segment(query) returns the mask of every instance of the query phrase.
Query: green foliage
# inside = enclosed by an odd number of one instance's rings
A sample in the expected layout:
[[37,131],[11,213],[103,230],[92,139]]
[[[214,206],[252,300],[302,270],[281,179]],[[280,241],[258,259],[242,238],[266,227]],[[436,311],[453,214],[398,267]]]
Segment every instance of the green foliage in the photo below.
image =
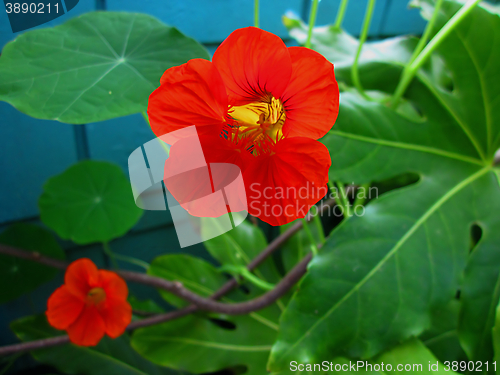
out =
[[[161,374],[165,371],[138,356],[129,345],[150,362],[177,370],[201,373],[244,367],[246,375],[291,374],[290,362],[313,364],[332,359],[333,366],[362,361],[376,367],[358,371],[367,374],[385,374],[374,365],[422,365],[422,373],[455,373],[445,370],[444,361],[499,361],[500,235],[500,171],[493,158],[500,145],[500,17],[497,7],[478,6],[446,38],[424,67],[420,69],[395,110],[388,104],[418,41],[412,37],[399,37],[365,44],[359,60],[359,74],[366,96],[353,89],[352,67],[359,41],[333,26],[314,28],[310,46],[333,62],[342,93],[339,117],[333,129],[322,140],[332,154],[331,180],[375,186],[382,196],[372,197],[363,216],[352,216],[336,227],[312,261],[293,297],[286,296],[268,308],[241,317],[202,312],[135,331],[130,344],[127,335],[117,340],[104,339],[95,349],[69,345],[32,352],[36,359],[69,374]],[[6,47],[0,60],[0,99],[35,117],[78,123],[103,120],[146,110],[148,94],[155,89],[164,70],[195,57],[209,58],[205,50],[193,40],[145,15],[107,12],[87,14],[54,28],[27,32]],[[62,237],[80,244],[107,242],[127,232],[142,215],[133,201],[129,182],[120,169],[107,163],[84,161],[48,181],[39,202],[42,220]],[[208,251],[222,267],[218,269],[204,260],[186,255],[165,255],[154,259],[147,274],[178,282],[201,296],[209,297],[229,279],[223,271],[247,266],[268,244],[262,230],[246,221],[232,230],[205,242]],[[1,257],[0,282],[15,286],[0,293],[0,302],[17,297],[55,274],[36,264]],[[62,258],[62,252],[53,239],[38,227],[12,227],[0,235],[0,242]],[[288,271],[310,251],[311,240],[302,229],[281,248],[283,268]],[[12,328],[23,341],[56,336],[43,317],[28,317],[12,323]],[[247,282],[220,299],[228,304],[247,301],[265,292]],[[282,278],[272,256],[252,272],[265,283],[276,284]],[[291,36],[303,44],[309,28],[298,19],[283,18]],[[434,34],[457,12],[461,3],[444,0]],[[134,309],[149,313],[163,312],[156,303],[129,298]],[[428,19],[433,12],[433,0],[413,0]],[[178,309],[188,303],[162,290],[161,297]],[[323,231],[319,220],[309,224],[314,240],[323,242]],[[216,220],[202,219],[201,234],[214,233]],[[19,282],[21,273],[33,275]],[[279,228],[282,234],[294,223]]]
[[433,312],[431,319],[431,327],[419,337],[422,341],[434,354],[441,362],[448,361],[459,361],[466,360],[467,357],[460,344],[458,336],[458,325],[460,309],[461,305],[458,299],[454,299],[444,307]]
[[[50,280],[58,273],[58,270],[30,261],[8,256],[0,255],[0,285],[5,286],[0,289],[0,303],[7,302],[33,290],[41,284]],[[29,224],[19,223],[10,226],[0,234],[0,244],[8,245],[14,247],[26,250],[35,251],[43,255],[58,259],[64,259],[65,255],[63,251],[52,234],[46,230],[38,226]]]
[[[442,43],[435,58],[417,76],[406,93],[406,99],[424,118],[417,122],[390,109],[382,102],[366,100],[348,87],[342,95],[339,117],[333,129],[323,140],[332,155],[331,178],[359,183],[383,180],[406,173],[419,175],[419,183],[385,194],[368,205],[365,216],[352,218],[334,230],[320,253],[310,264],[308,274],[280,320],[280,333],[271,355],[269,366],[273,371],[283,371],[291,360],[315,361],[333,355],[369,358],[406,339],[419,335],[430,327],[432,314],[453,300],[458,289],[462,287],[460,321],[458,329],[461,342],[470,359],[491,359],[491,329],[498,300],[497,284],[500,271],[498,217],[491,207],[500,207],[500,170],[491,164],[500,140],[500,108],[497,104],[500,97],[500,82],[495,78],[500,64],[500,17],[478,6]],[[402,69],[401,60],[411,55],[411,39],[397,38],[367,46],[366,51],[386,50],[388,54],[364,53],[360,62],[360,81],[366,89],[392,93]],[[330,56],[346,48],[348,40],[332,28],[322,28],[313,40],[315,48]],[[459,4],[446,0],[438,23],[440,27],[458,10]],[[482,237],[469,258],[470,230],[475,222],[482,228]],[[337,78],[350,86],[350,61],[341,59],[340,69],[336,69]],[[453,79],[453,92],[440,84],[445,81],[436,78],[444,65]],[[294,32],[301,32],[299,23],[294,25]]]
[[[309,238],[303,229],[302,229],[284,243],[281,247],[282,258],[284,267],[286,271],[290,270],[311,251],[311,246],[312,244]],[[316,241],[315,245],[322,242],[321,241],[324,236],[323,231],[319,217],[308,224],[313,235]],[[279,227],[281,235],[283,233],[296,223],[296,221]]]
[[[398,366],[408,372],[416,372],[426,374],[456,374],[456,372],[452,371],[442,363],[440,363],[426,347],[420,341],[413,339],[390,350],[377,357],[374,362],[380,364],[384,363],[386,367],[390,364],[392,367],[393,371],[398,370]],[[433,365],[433,367],[429,369],[429,365]],[[409,366],[406,369],[405,366]]]
[[0,100],[8,102],[22,112],[36,118],[51,119],[74,124],[80,124],[99,121],[146,111],[149,94],[159,86],[160,77],[166,69],[184,63],[193,58],[209,58],[207,51],[194,40],[183,35],[176,29],[165,25],[153,17],[141,14],[114,12],[92,12],[73,19],[57,27],[30,31],[21,35],[3,49],[0,60]]
[[[143,328],[133,332],[132,345],[141,355],[155,363],[177,369],[197,373],[211,372],[234,366],[247,366],[249,375],[261,375],[265,369],[269,352],[277,334],[277,324],[280,311],[275,305],[263,310],[242,316],[225,316],[213,314],[209,316],[195,315],[154,326]],[[206,261],[186,255],[166,255],[156,258],[151,264],[149,273],[169,280],[182,282],[185,287],[205,297],[211,295],[228,280]],[[236,302],[255,297],[253,292],[247,295],[237,288],[221,300],[225,302]],[[179,307],[186,303],[167,293],[161,295],[170,303]],[[221,319],[226,324],[221,327],[213,318]]]
[[152,300],[140,300],[134,296],[129,296],[128,301],[132,307],[132,309],[141,312],[154,314],[157,313],[161,313],[165,311],[154,301]]
[[[71,344],[44,349],[32,351],[34,358],[45,364],[53,366],[65,374],[96,375],[108,375],[112,374],[129,375],[173,375],[177,373],[163,369],[145,360],[131,349],[128,336],[124,335],[117,339],[113,340],[106,337],[95,347],[82,347]],[[40,315],[22,318],[11,323],[11,328],[21,340],[28,341],[47,338],[59,335],[63,332],[50,327],[44,315]]]
[[62,173],[49,179],[44,186],[44,191],[39,200],[41,219],[45,224],[55,230],[62,239],[70,239],[79,244],[86,244],[96,242],[106,242],[123,235],[136,224],[142,214],[142,210],[137,207],[133,198],[130,183],[120,168],[107,162],[89,161],[82,161],[72,166]]
[[[265,249],[267,245],[267,241],[261,229],[247,221],[243,221],[240,225],[221,235],[204,242],[204,244],[210,254],[220,263],[224,265],[246,266]],[[270,258],[263,262],[255,272],[256,275],[265,281],[272,283],[279,281],[280,276],[272,259]],[[212,226],[217,224],[217,221],[210,218],[202,218],[202,233],[205,231],[209,232],[213,231]]]

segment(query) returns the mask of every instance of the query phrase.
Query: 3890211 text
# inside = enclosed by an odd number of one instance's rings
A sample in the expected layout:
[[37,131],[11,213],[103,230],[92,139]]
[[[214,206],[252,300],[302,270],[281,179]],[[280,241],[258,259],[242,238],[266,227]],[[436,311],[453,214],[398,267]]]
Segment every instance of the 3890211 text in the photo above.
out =
[[480,361],[444,361],[443,365],[445,371],[455,371],[453,372],[459,371],[480,372],[484,371],[488,372],[491,368],[496,374],[496,361],[490,363],[489,361],[484,362]]
[[52,7],[50,3],[45,4],[43,3],[6,3],[5,5],[7,14],[13,13],[17,14],[22,13],[26,14],[27,13],[33,13],[31,14],[37,13],[41,14],[46,13],[59,13],[60,11],[58,2],[57,2],[52,5]]

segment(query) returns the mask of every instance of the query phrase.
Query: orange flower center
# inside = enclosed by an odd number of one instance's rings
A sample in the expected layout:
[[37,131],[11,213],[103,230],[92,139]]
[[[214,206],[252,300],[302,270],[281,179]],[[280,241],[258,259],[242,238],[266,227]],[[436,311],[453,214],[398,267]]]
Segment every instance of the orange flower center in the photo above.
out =
[[88,293],[86,299],[88,304],[92,304],[97,305],[104,301],[106,298],[106,293],[103,288],[98,287],[94,287],[96,288],[92,288]]
[[283,136],[282,129],[286,116],[283,104],[280,100],[270,95],[259,101],[240,106],[234,106],[229,109],[229,114],[236,122],[235,141],[244,140],[254,145],[256,150],[263,149],[266,143],[270,142],[275,143]]

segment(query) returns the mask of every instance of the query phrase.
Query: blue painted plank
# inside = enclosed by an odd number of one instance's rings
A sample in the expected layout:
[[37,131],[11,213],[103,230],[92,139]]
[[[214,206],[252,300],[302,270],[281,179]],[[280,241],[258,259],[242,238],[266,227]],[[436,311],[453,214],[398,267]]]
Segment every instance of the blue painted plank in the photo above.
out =
[[423,33],[427,22],[421,17],[418,9],[414,8],[409,8],[407,1],[397,0],[391,0],[390,5],[385,16],[385,22],[381,29],[381,35],[386,36],[392,35],[409,34],[419,35]]
[[[202,43],[217,43],[222,41],[235,29],[253,25],[253,0],[220,0],[206,1],[194,0],[172,1],[144,0],[140,1],[134,0],[106,0],[106,10],[119,11],[129,11],[147,13],[156,17],[168,24],[177,27],[180,31]],[[289,9],[301,15],[303,0],[274,0],[272,1],[261,1],[260,20],[262,28],[283,37],[288,37],[287,32],[281,21],[281,16]]]
[[[78,4],[69,12],[51,21],[34,28],[21,32],[13,33],[9,23],[8,16],[3,5],[4,4],[0,5],[0,49],[2,49],[5,44],[11,41],[24,32],[35,29],[54,26],[63,23],[68,20],[74,17],[87,12],[95,10],[95,0],[80,0]],[[18,2],[22,3],[22,1],[13,1],[11,2]]]
[[[42,190],[42,186],[46,179],[61,172],[76,161],[75,142],[73,126],[52,121],[37,120],[19,112],[7,103],[0,102],[0,117],[2,121],[0,128],[0,139],[5,140],[0,152],[0,174],[2,178],[2,189],[0,197],[0,223],[38,215],[37,200]],[[49,27],[62,23],[75,16],[93,10],[95,5],[95,0],[81,0],[75,8],[66,14],[48,23],[41,25],[36,28]],[[0,48],[23,32],[12,33],[3,4],[0,8]]]
[[90,157],[94,159],[111,161],[120,165],[124,171],[128,171],[128,158],[133,151],[147,142],[155,138],[155,136],[140,113],[115,119],[94,123],[87,124],[87,138],[89,146]]
[[[147,142],[156,138],[140,113],[116,119],[95,123],[87,124],[87,138],[90,158],[96,160],[106,160],[118,164],[128,176],[128,158],[133,151]],[[172,223],[172,219],[170,213],[165,211],[145,211],[143,216],[135,229],[142,230]]]
[[61,172],[76,161],[74,138],[72,126],[54,121],[36,120],[18,111],[6,103],[0,101],[0,117],[2,121],[0,128],[0,139],[4,140],[0,151],[0,172],[2,189],[0,196],[0,223],[13,220],[17,220],[38,214],[37,202],[42,190],[42,186],[46,179]]

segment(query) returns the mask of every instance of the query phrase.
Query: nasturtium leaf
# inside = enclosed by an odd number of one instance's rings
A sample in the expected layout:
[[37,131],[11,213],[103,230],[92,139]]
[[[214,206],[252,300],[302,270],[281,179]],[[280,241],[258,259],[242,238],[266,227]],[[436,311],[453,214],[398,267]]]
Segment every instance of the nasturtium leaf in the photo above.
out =
[[[20,258],[4,255],[0,255],[0,283],[3,287],[0,290],[0,304],[16,298],[35,289],[37,286],[50,280],[57,274],[58,270],[35,262],[26,260]],[[58,259],[64,259],[65,255],[62,249],[52,234],[47,230],[32,224],[17,223],[10,226],[0,234],[0,244],[8,245],[17,248],[31,251],[35,251],[46,256]]]
[[[436,55],[442,58],[453,79],[453,91],[440,86],[427,70],[418,73],[404,97],[418,108],[425,120],[420,122],[411,121],[382,103],[367,100],[348,89],[342,96],[338,120],[330,133],[322,140],[329,149],[332,157],[330,175],[333,179],[363,183],[382,180],[406,173],[416,173],[419,177],[418,183],[392,191],[369,203],[364,216],[351,218],[333,231],[321,251],[310,263],[308,272],[280,320],[280,332],[268,365],[272,371],[280,372],[293,360],[314,360],[337,355],[364,359],[372,357],[409,338],[420,334],[430,327],[431,314],[451,301],[460,287],[462,303],[459,331],[461,342],[471,359],[492,357],[491,329],[498,300],[498,282],[500,271],[500,219],[497,214],[500,203],[500,168],[493,166],[493,157],[500,140],[500,85],[497,68],[500,64],[500,17],[477,6],[441,44]],[[361,81],[366,89],[384,91],[393,90],[397,83],[390,75],[370,75],[368,80],[361,69]],[[438,25],[442,26],[461,6],[456,2],[444,1]],[[475,222],[482,228],[482,237],[469,259],[470,231]],[[401,71],[401,66],[390,62],[384,63],[388,71]]]
[[57,232],[61,238],[69,239],[79,244],[86,244],[96,242],[106,242],[123,235],[136,224],[142,214],[142,210],[136,206],[132,194],[130,183],[121,169],[117,166],[108,162],[92,161],[82,161],[72,166],[62,173],[49,179],[44,185],[42,194],[39,200],[41,219],[45,224]]
[[[248,370],[247,375],[260,375],[266,373],[266,365],[270,349],[277,335],[278,319],[281,311],[274,305],[262,310],[241,316],[230,316],[217,314],[188,316],[184,318],[135,331],[132,338],[132,346],[145,358],[157,364],[194,373],[208,373],[236,366],[246,366]],[[226,282],[227,278],[206,261],[186,255],[166,255],[157,258],[152,262],[148,273],[173,281],[180,281],[187,288],[205,297],[211,295]],[[237,288],[221,300],[226,303],[239,302],[256,297],[254,292],[246,294]],[[184,306],[185,302],[166,293],[161,294],[170,303],[176,306]],[[210,318],[223,319],[230,327],[223,328]]]
[[207,51],[194,40],[183,35],[177,29],[167,26],[149,15],[120,12],[92,12],[72,19],[56,27],[30,31],[21,35],[3,49],[0,59],[0,100],[8,102],[22,112],[36,118],[51,119],[74,124],[80,124],[105,120],[147,110],[148,95],[159,86],[160,77],[166,69],[182,64],[193,58],[209,58]]
[[[40,362],[54,367],[63,373],[87,375],[109,375],[113,374],[128,375],[175,375],[179,373],[157,366],[144,359],[131,348],[128,334],[113,340],[105,336],[96,347],[84,347],[68,344],[32,351],[32,355]],[[11,323],[10,327],[22,341],[30,341],[48,338],[64,334],[64,332],[56,330],[49,325],[44,314],[22,318]]]

